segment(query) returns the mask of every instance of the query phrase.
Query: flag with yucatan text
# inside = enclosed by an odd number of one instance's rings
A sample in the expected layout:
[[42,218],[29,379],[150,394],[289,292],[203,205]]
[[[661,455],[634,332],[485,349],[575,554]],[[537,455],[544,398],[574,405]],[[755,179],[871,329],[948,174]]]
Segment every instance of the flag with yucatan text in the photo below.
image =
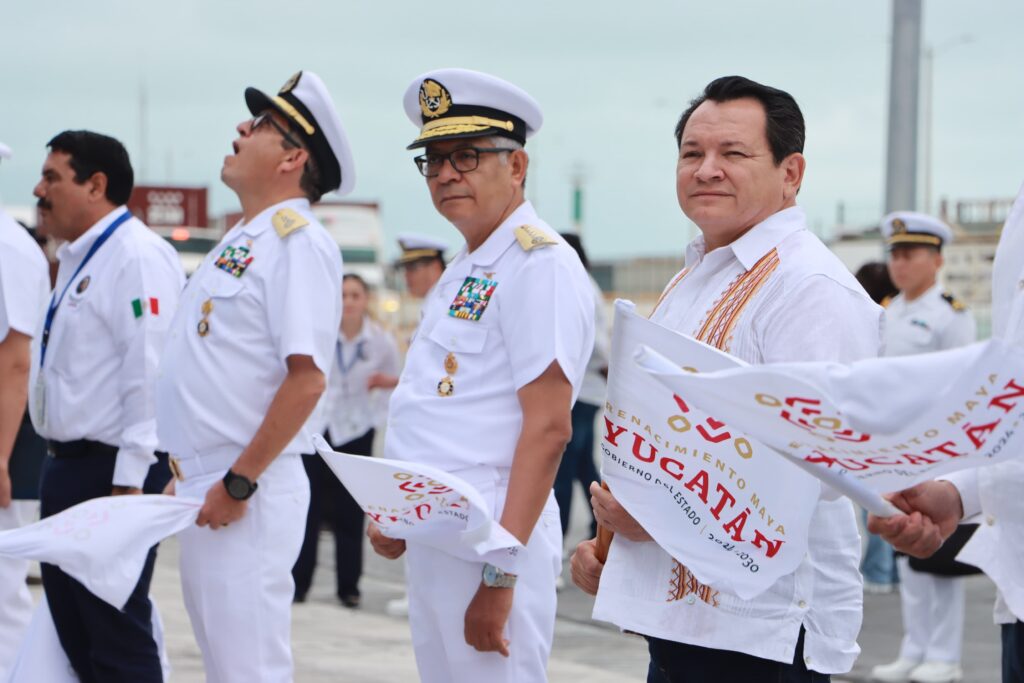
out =
[[1020,454],[1024,443],[1024,350],[998,338],[956,349],[920,355],[869,359],[847,365],[824,362],[789,363],[745,367],[695,374],[681,370],[671,359],[650,348],[637,350],[637,363],[668,389],[692,398],[693,403],[729,422],[874,513],[884,515],[896,512],[880,494],[898,491],[957,470],[994,464]]
[[[820,485],[816,480],[757,441],[719,413],[703,410],[689,393],[671,391],[634,363],[635,349],[646,344],[672,359],[673,366],[706,372],[746,365],[740,360],[638,316],[631,302],[617,301],[606,403],[601,422],[602,477],[616,498],[662,548],[684,568],[687,577],[677,581],[693,583],[699,596],[713,588],[751,599],[797,568],[806,554],[809,523],[819,497]],[[622,560],[615,548],[626,540],[615,538],[601,582],[601,592],[615,590],[618,567]]]

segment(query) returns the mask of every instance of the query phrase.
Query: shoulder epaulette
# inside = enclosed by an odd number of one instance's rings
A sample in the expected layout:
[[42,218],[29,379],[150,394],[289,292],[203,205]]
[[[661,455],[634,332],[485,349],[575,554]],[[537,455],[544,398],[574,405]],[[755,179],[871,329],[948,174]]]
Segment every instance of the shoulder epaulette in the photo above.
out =
[[955,298],[950,292],[944,292],[941,296],[953,309],[953,310],[958,312],[967,310],[966,304]]
[[883,308],[887,308],[892,302],[892,296],[885,296],[878,304]]
[[518,243],[523,250],[528,251],[535,249],[557,244],[557,242],[542,231],[530,225],[521,225],[515,229],[514,233]]
[[279,237],[283,238],[295,231],[309,224],[309,221],[296,211],[290,208],[282,208],[275,213],[272,218],[272,224]]

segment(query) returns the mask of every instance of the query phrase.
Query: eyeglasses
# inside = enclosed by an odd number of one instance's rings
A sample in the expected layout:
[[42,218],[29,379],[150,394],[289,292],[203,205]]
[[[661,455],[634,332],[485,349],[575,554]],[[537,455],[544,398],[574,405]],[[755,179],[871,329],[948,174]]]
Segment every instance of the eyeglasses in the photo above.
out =
[[287,130],[277,123],[269,112],[264,112],[251,119],[250,126],[250,133],[254,132],[266,123],[269,123],[288,143],[297,148],[302,147],[301,143],[294,138]]
[[446,160],[450,162],[454,170],[460,173],[467,173],[478,169],[481,154],[491,153],[514,152],[514,148],[489,148],[465,147],[453,151],[447,154],[431,153],[415,157],[413,160],[422,175],[429,178],[438,176]]

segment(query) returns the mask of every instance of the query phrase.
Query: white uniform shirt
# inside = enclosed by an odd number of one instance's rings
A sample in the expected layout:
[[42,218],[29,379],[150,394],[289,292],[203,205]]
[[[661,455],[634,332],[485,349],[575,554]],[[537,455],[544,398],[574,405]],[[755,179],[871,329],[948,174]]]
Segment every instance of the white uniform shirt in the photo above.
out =
[[975,342],[975,320],[970,312],[944,297],[942,289],[937,284],[912,301],[907,302],[902,294],[895,296],[885,309],[885,326],[883,356],[901,356],[950,349]]
[[603,294],[597,283],[590,277],[590,282],[594,297],[595,311],[594,317],[595,333],[593,350],[587,365],[578,398],[579,402],[602,407],[605,401],[607,382],[605,375],[609,364],[610,354],[610,329]]
[[33,337],[36,333],[45,310],[49,286],[49,273],[47,261],[41,249],[25,229],[0,209],[0,342],[6,339],[11,330]]
[[[306,199],[291,199],[268,208],[248,222],[233,226],[188,281],[161,362],[156,391],[159,440],[175,457],[184,458],[240,453],[250,443],[287,374],[286,358],[292,355],[310,355],[325,377],[329,372],[341,317],[342,264],[339,247],[313,215]],[[281,210],[294,212],[308,223],[281,238],[272,224],[273,216]],[[309,436],[303,428],[285,448],[284,453],[310,452]]]
[[[1024,459],[1017,459],[997,465],[959,471],[942,477],[955,485],[961,494],[965,519],[982,514],[980,525],[969,543],[973,551],[972,562],[986,573],[997,585],[999,592],[994,614],[996,623],[1004,624],[1024,619],[1024,582],[1021,571],[1024,560],[1024,467]],[[1019,345],[1024,344],[1024,187],[1022,187],[1001,236],[993,269],[993,334]]]
[[[153,392],[159,358],[184,280],[184,273],[174,248],[135,217],[118,227],[70,284],[51,325],[44,366],[40,369],[40,338],[34,340],[29,406],[33,424],[40,436],[55,441],[93,440],[118,447],[112,485],[141,487],[158,448]],[[54,294],[59,297],[97,238],[127,210],[118,206],[72,243],[63,244],[57,251],[59,265]]]
[[[589,279],[576,254],[537,214],[529,202],[524,202],[474,252],[459,251],[424,302],[422,319],[410,347],[402,375],[390,402],[385,457],[426,463],[450,472],[482,465],[510,468],[521,428],[522,413],[516,392],[540,376],[552,362],[557,362],[573,388],[574,401],[593,345],[593,296]],[[496,284],[485,307],[475,303],[479,319],[449,315],[469,277]],[[526,250],[518,244],[514,231],[521,225],[532,226],[557,244]],[[439,395],[439,382],[450,376],[454,387],[450,396]],[[446,372],[445,361],[450,352],[459,365],[455,372]]]
[[343,334],[339,334],[331,371],[323,398],[323,421],[334,445],[339,446],[364,435],[372,428],[383,423],[386,416],[387,406],[391,391],[379,389],[369,390],[366,385],[369,377],[376,373],[397,375],[399,371],[399,356],[396,342],[391,334],[367,316],[359,333],[351,340],[346,339]]
[[[702,236],[687,246],[685,277],[674,279],[651,320],[676,331],[696,336],[710,310],[735,280],[775,249],[780,262],[754,294],[736,322],[725,348],[733,355],[750,363],[826,360],[848,362],[877,355],[881,340],[881,308],[874,304],[840,261],[807,229],[803,210],[795,207],[774,214],[728,246],[706,253]],[[714,605],[689,595],[685,600],[614,609],[602,605],[600,593],[593,616],[645,635],[786,662],[792,661],[801,624],[806,628],[804,651],[806,666],[822,673],[850,671],[859,651],[856,641],[862,618],[862,586],[859,570],[860,542],[852,504],[845,498],[834,501],[819,500],[811,522],[807,556],[794,573],[780,579],[766,592],[749,601],[719,592]],[[635,543],[616,538],[623,564],[615,573],[647,585],[663,584],[667,595],[675,561],[655,543]]]

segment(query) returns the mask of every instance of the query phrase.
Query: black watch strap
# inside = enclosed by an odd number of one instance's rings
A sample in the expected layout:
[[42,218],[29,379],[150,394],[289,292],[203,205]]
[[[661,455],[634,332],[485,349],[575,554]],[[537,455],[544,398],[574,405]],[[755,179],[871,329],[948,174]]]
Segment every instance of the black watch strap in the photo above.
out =
[[242,501],[247,500],[254,494],[258,487],[257,483],[248,479],[247,477],[238,474],[229,469],[226,473],[222,481],[229,496],[236,500]]

